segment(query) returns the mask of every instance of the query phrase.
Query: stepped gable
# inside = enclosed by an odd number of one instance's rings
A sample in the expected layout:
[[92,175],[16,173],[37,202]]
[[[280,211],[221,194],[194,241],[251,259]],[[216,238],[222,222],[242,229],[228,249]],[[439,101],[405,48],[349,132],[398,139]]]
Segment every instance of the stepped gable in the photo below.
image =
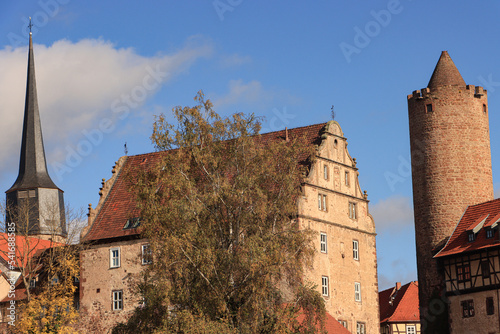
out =
[[[418,281],[412,281],[403,286],[402,285],[398,291],[395,287],[379,292],[380,314],[380,319],[381,323],[390,322],[420,322],[420,320],[418,290]],[[391,301],[391,297],[395,297],[392,301],[392,306],[389,302]]]
[[[168,152],[156,152],[127,157],[119,171],[106,196],[102,196],[101,200],[97,207],[98,211],[94,219],[89,224],[89,231],[81,238],[86,242],[115,238],[124,237],[136,236],[140,234],[140,228],[130,228],[124,229],[125,225],[130,218],[138,218],[140,214],[136,206],[134,197],[130,190],[130,185],[124,176],[131,172],[140,170],[149,169],[153,167],[160,162],[161,156],[168,153]],[[259,138],[261,143],[264,143],[277,140],[285,140],[288,138],[303,138],[312,145],[319,145],[322,140],[321,136],[327,123],[321,123],[313,125],[262,134]],[[307,157],[302,157],[298,163],[306,163]]]
[[432,89],[437,87],[444,86],[466,86],[465,82],[454,63],[449,55],[447,51],[442,51],[441,55],[434,70],[430,80],[427,87]]
[[[500,245],[500,240],[496,231],[493,238],[486,238],[486,232],[487,228],[494,227],[500,219],[500,198],[494,200],[467,207],[462,217],[456,226],[454,231],[441,251],[433,257],[435,258],[483,249]],[[479,228],[474,241],[469,241],[468,235],[477,227]],[[483,225],[479,226],[485,216],[486,218]]]

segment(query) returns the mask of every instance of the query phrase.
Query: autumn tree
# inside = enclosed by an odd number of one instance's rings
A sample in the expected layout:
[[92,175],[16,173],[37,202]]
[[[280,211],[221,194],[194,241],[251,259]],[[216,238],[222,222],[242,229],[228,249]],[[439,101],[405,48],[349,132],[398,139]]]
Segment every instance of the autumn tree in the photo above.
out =
[[[200,92],[195,98],[197,105],[193,107],[177,107],[173,110],[177,125],[172,125],[164,114],[155,118],[152,141],[162,156],[161,163],[151,170],[139,171],[129,176],[138,199],[144,236],[150,240],[154,260],[138,285],[138,290],[145,300],[128,323],[117,326],[114,333],[158,332],[187,333],[282,333],[315,332],[324,317],[324,303],[320,295],[305,282],[304,267],[310,263],[314,252],[311,240],[314,232],[300,227],[297,220],[297,201],[301,193],[301,183],[308,171],[309,159],[314,156],[314,149],[301,138],[272,138],[259,135],[260,125],[259,119],[253,115],[235,114],[223,119],[213,109],[212,103]],[[296,320],[298,312],[306,312],[306,321],[299,325]]]
[[65,212],[68,235],[65,240],[60,238],[60,228],[54,216],[50,216],[59,206],[45,203],[43,220],[47,222],[54,222],[50,228],[45,240],[33,236],[29,228],[32,212],[37,212],[27,200],[15,206],[4,205],[3,212],[11,218],[8,222],[15,222],[16,230],[9,229],[10,224],[6,224],[5,233],[0,233],[0,242],[14,247],[0,247],[2,259],[7,259],[6,267],[1,269],[9,273],[12,285],[16,286],[16,290],[23,290],[26,296],[23,300],[17,300],[16,307],[17,318],[14,326],[8,327],[13,333],[72,333],[77,332],[73,327],[78,317],[78,313],[74,304],[77,291],[77,285],[74,280],[79,278],[79,256],[80,246],[75,238],[79,231],[83,217],[83,211],[71,209],[68,205]]

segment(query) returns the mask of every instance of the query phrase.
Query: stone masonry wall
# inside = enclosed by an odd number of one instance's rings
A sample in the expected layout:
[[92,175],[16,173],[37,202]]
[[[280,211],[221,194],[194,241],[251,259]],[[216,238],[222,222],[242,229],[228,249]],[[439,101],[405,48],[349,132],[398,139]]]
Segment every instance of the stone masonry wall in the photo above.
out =
[[[81,314],[85,317],[99,323],[100,329],[102,333],[106,333],[117,323],[127,321],[135,307],[140,303],[134,289],[134,283],[139,274],[144,267],[142,264],[142,251],[141,246],[149,243],[145,239],[134,239],[132,240],[122,241],[104,244],[97,244],[81,252],[80,294]],[[112,292],[116,290],[123,290],[123,310],[113,311],[112,306]],[[120,247],[120,267],[116,268],[110,268],[110,248]]]
[[441,86],[433,89],[425,88],[408,96],[408,102],[412,167],[414,210],[416,238],[419,293],[422,319],[426,317],[427,308],[433,291],[439,288],[441,280],[437,263],[433,258],[437,247],[442,247],[458,222],[467,206],[493,199],[493,191],[487,101],[486,91],[480,87],[469,86]]
[[[338,123],[333,121],[328,123],[328,130],[323,136],[323,143],[319,149],[317,158],[304,188],[304,195],[299,204],[299,215],[302,226],[316,231],[317,235],[315,243],[317,248],[312,267],[307,272],[307,280],[318,287],[318,291],[322,293],[322,276],[328,277],[329,285],[328,295],[324,296],[327,311],[338,320],[346,321],[350,332],[356,333],[357,322],[364,323],[367,334],[379,334],[379,315],[377,265],[374,221],[368,211],[368,202],[358,183],[358,173],[355,161],[347,152],[347,142]],[[327,234],[327,252],[321,252],[320,233]],[[355,282],[360,283],[361,291],[361,301],[355,301]],[[317,195],[326,195],[326,208],[320,208]],[[349,213],[350,203],[355,205],[356,218],[351,218]],[[358,259],[354,259],[353,240],[358,242]]]

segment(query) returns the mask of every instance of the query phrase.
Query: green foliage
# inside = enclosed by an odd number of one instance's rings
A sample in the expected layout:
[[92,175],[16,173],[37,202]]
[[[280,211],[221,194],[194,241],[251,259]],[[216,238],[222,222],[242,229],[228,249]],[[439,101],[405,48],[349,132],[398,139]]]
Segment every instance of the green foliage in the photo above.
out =
[[[211,102],[200,92],[195,99],[199,103],[194,107],[174,108],[177,126],[171,125],[163,114],[156,118],[152,139],[158,151],[164,151],[161,163],[154,169],[130,176],[137,194],[145,235],[150,241],[155,261],[138,289],[147,302],[143,310],[155,311],[155,321],[145,327],[139,320],[152,317],[138,308],[129,323],[118,328],[122,333],[153,333],[155,328],[160,333],[200,333],[200,327],[207,333],[289,333],[298,328],[315,330],[315,324],[323,320],[324,306],[321,296],[303,285],[304,267],[311,259],[314,251],[311,242],[312,232],[300,227],[296,219],[302,179],[307,171],[305,165],[297,162],[314,155],[314,151],[302,138],[265,140],[259,135],[260,123],[254,115],[235,114],[223,119],[213,110]],[[297,314],[302,308],[307,317],[306,325],[292,328]]]

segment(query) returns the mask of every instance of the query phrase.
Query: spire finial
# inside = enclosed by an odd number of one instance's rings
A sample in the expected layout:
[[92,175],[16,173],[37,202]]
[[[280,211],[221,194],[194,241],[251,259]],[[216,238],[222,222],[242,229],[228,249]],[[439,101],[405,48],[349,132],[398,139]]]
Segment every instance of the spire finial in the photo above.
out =
[[31,17],[29,17],[29,25],[28,26],[30,30],[30,36],[32,33],[32,27],[33,25],[31,21]]

